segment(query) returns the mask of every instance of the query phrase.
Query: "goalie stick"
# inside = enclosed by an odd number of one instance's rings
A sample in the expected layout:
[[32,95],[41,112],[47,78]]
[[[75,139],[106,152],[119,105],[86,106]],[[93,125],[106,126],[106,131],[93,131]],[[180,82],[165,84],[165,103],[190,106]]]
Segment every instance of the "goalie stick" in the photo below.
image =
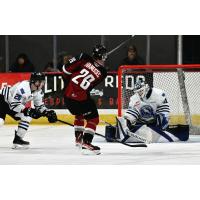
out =
[[[118,139],[113,139],[113,141],[124,145],[126,146],[133,147],[147,147],[147,145],[145,144],[132,144],[134,145],[127,144],[117,140]],[[58,119],[57,120],[57,121],[62,123],[65,124],[69,125],[70,126],[74,127],[74,125],[68,122]],[[105,136],[98,133],[95,133],[96,135],[101,137],[105,138]]]

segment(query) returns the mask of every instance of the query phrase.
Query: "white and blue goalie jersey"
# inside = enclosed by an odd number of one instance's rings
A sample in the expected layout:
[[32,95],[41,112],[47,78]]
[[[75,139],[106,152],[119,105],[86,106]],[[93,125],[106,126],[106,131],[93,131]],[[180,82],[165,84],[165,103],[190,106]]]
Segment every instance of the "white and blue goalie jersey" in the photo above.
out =
[[[164,126],[161,128],[165,129],[168,125],[169,119],[169,114],[170,110],[168,101],[165,93],[163,90],[156,88],[150,88],[146,95],[143,99],[136,93],[130,98],[129,106],[124,116],[127,119],[133,124],[134,124],[139,121],[140,122],[147,124],[156,123],[162,123],[159,125]],[[160,122],[156,120],[161,120]]]
[[9,108],[17,113],[21,113],[24,109],[25,108],[27,103],[31,101],[33,101],[33,103],[36,109],[38,109],[41,113],[45,111],[47,109],[44,104],[43,100],[44,94],[42,90],[31,92],[30,86],[30,82],[26,80],[26,81],[19,82],[12,86],[13,87],[8,86],[4,87],[1,91],[1,93],[4,97],[5,102],[7,102],[9,106]]

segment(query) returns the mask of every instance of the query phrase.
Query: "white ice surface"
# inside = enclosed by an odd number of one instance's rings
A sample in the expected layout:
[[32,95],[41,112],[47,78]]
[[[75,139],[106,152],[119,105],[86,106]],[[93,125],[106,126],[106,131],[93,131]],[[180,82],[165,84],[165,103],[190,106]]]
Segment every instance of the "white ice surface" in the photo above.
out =
[[[149,144],[147,148],[133,148],[115,143],[107,143],[102,137],[95,136],[93,143],[101,147],[102,155],[82,155],[80,150],[74,145],[73,127],[65,126],[67,125],[61,126],[30,126],[29,132],[25,138],[27,140],[31,143],[30,149],[26,150],[15,150],[11,149],[15,126],[7,126],[0,128],[0,165],[9,164],[32,164],[30,165],[38,164],[73,165],[88,165],[95,164],[95,165],[114,164],[124,165],[139,164],[200,164],[200,136],[191,136],[190,141],[191,142],[181,143]],[[104,126],[98,126],[97,132],[104,134]]]

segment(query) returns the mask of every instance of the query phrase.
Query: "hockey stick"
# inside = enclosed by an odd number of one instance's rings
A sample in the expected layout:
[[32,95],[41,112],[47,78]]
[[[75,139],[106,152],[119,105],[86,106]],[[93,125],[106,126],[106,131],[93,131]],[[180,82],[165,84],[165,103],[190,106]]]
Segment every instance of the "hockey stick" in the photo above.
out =
[[[126,146],[133,147],[147,147],[147,145],[145,144],[136,144],[132,145],[124,143],[115,139],[112,139],[113,141],[124,145]],[[69,125],[70,126],[74,127],[75,126],[70,123],[59,119],[57,119],[57,121],[62,123],[65,124]],[[101,137],[105,138],[105,136],[98,133],[95,133],[96,135]]]
[[118,49],[125,44],[135,36],[136,35],[131,35],[131,38],[128,39],[121,43],[113,49],[107,53],[108,56],[114,52]]
[[[127,131],[129,136],[130,136],[140,141],[141,142],[150,144],[148,143],[150,143],[146,138],[139,136],[139,135],[132,132],[128,130]],[[100,121],[110,126],[115,127],[113,125],[109,123],[102,120]],[[124,132],[120,122],[116,117],[116,119],[118,122],[122,131]],[[126,135],[125,132],[124,134]]]

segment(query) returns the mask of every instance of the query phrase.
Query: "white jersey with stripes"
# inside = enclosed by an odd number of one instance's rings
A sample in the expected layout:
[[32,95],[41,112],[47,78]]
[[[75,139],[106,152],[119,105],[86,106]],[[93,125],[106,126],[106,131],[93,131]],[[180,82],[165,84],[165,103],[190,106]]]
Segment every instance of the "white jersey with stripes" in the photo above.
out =
[[133,122],[139,120],[145,123],[151,122],[156,119],[155,118],[156,114],[164,114],[168,119],[170,110],[168,101],[165,93],[163,90],[156,88],[150,88],[146,95],[143,99],[137,94],[139,93],[134,94],[130,99],[129,104],[129,106],[125,114],[125,116]]
[[36,109],[39,109],[41,113],[45,110],[47,109],[44,104],[43,100],[44,94],[42,90],[38,90],[33,92],[31,92],[30,83],[28,80],[26,80],[17,83],[11,87],[9,86],[5,86],[1,91],[1,93],[4,97],[4,99],[8,104],[11,110],[12,110],[18,113],[22,112],[26,106],[27,103],[33,101],[33,103]]

